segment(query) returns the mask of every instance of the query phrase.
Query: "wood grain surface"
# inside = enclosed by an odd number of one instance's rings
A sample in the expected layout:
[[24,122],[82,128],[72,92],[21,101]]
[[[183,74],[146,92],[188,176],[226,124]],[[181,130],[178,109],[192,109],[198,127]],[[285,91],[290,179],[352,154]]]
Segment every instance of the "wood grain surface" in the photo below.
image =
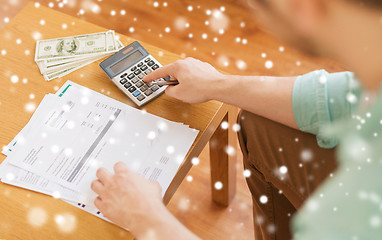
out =
[[[183,56],[191,56],[210,63],[219,69],[231,74],[250,75],[273,75],[278,76],[303,74],[313,70],[323,68],[331,72],[345,70],[343,66],[331,60],[311,58],[261,30],[253,17],[253,13],[248,9],[237,4],[236,0],[177,0],[157,1],[149,0],[143,1],[121,0],[69,0],[65,1],[39,0],[40,4],[90,22],[108,29],[113,29],[125,35],[162,48]],[[188,175],[187,181],[183,182],[168,205],[169,210],[185,225],[204,239],[253,239],[251,198],[243,176],[240,150],[236,148],[238,161],[236,165],[237,169],[237,193],[228,209],[211,203],[211,187],[209,163],[209,150],[208,145],[199,157],[201,164],[192,168]],[[0,217],[0,239],[20,239],[18,232],[30,234],[26,239],[36,239],[37,233],[52,228],[56,229],[50,239],[84,239],[84,232],[101,227],[100,232],[110,231],[110,239],[129,238],[124,230],[104,227],[105,223],[100,220],[82,215],[80,210],[70,208],[58,200],[53,204],[56,210],[48,213],[46,223],[41,227],[28,227],[27,215],[30,210],[36,207],[44,208],[51,199],[25,190],[19,191],[12,188],[0,189],[0,198],[10,202],[1,209],[18,208],[22,214],[17,217],[17,222],[9,221],[11,215],[5,212]],[[38,103],[43,96],[36,93],[42,85],[28,81],[28,85],[23,83],[23,78],[29,79],[38,75],[37,65],[32,72],[18,68],[17,75],[21,78],[17,84],[8,84],[13,73],[1,64],[1,76],[2,90],[0,94],[0,112],[13,113],[0,116],[1,123],[15,121],[10,129],[1,128],[0,136],[9,136],[4,143],[1,139],[0,146],[6,144],[25,124],[31,114],[23,110],[27,102]],[[33,50],[23,45],[26,41],[32,41],[30,36],[22,36],[5,34],[0,39],[0,51],[6,49],[7,55],[0,58],[9,57],[10,52],[29,50],[33,55]],[[3,0],[0,9],[0,28],[7,25],[30,0]],[[68,212],[82,218],[77,218],[77,228],[76,233],[59,231],[54,220],[54,215]],[[222,35],[211,25],[212,15],[209,11],[220,10],[228,22]],[[56,86],[61,86],[65,80],[55,80],[51,83],[43,84],[48,92],[54,92]],[[73,30],[69,22],[66,31],[57,22],[56,27],[62,36]],[[27,95],[15,97],[17,91],[27,91]],[[109,87],[95,90],[107,93],[112,91]],[[272,61],[273,68],[265,68],[266,61]],[[75,77],[70,76],[64,79],[77,80],[78,75],[74,72]],[[23,43],[19,45],[15,44],[16,38],[21,38]],[[23,61],[30,62],[31,57],[25,55]],[[22,223],[22,227],[26,227],[25,231],[20,229],[17,223]],[[35,94],[35,98],[30,100],[30,94]],[[40,15],[39,19],[44,20],[46,16]],[[218,20],[218,27],[223,25]],[[10,235],[1,236],[4,232]],[[166,32],[167,26],[171,31]],[[10,47],[5,49],[4,44]],[[18,62],[13,62],[17,67]]]
[[[35,32],[47,39],[96,32],[107,30],[97,26],[41,6],[37,8],[32,2],[25,8],[4,28],[0,32],[0,39],[23,39],[17,42],[8,40],[3,46],[7,50],[7,58],[0,58],[0,64],[7,67],[0,70],[4,84],[0,85],[0,92],[2,93],[3,109],[0,113],[0,120],[1,132],[0,141],[3,146],[21,130],[28,120],[34,108],[48,92],[52,92],[68,79],[75,79],[76,83],[111,96],[115,99],[133,106],[132,102],[120,91],[115,87],[106,75],[102,71],[97,64],[92,64],[65,77],[56,81],[44,82],[33,60],[35,43],[33,37]],[[228,108],[224,104],[214,101],[201,104],[185,104],[164,94],[154,102],[149,103],[142,108],[146,111],[173,121],[181,122],[201,131],[186,158],[185,163],[180,168],[176,177],[169,187],[170,191],[165,197],[166,203],[180,184],[190,168],[190,162],[193,157],[197,157],[201,152],[227,112]],[[165,50],[141,42],[144,47],[159,61],[163,64],[168,64],[181,58]],[[94,230],[91,224],[78,232],[89,238],[104,236],[101,238],[113,238],[109,231],[98,229]],[[0,209],[16,217],[25,212],[25,209],[7,206],[11,202],[1,198]],[[21,202],[25,197],[25,192],[1,183],[0,191],[12,191],[15,199]],[[36,197],[44,201],[45,211],[49,213],[57,208],[57,201],[40,195]],[[39,237],[44,238],[56,234],[56,228],[51,226],[54,222],[50,221],[46,226],[50,228],[40,232]],[[88,213],[82,212],[78,214],[78,222],[84,223],[89,217]],[[13,226],[21,225],[26,222],[12,216]],[[121,35],[120,40],[126,45],[135,40]],[[64,24],[69,25],[67,31],[63,32],[60,27]],[[28,235],[25,227],[25,232],[16,234],[22,238]],[[46,23],[42,26],[40,22],[40,16],[44,16]],[[28,50],[31,54],[26,54],[20,48]],[[59,209],[73,209],[67,205]],[[113,229],[117,228],[109,224],[103,224]],[[33,100],[29,99],[31,95],[33,94]],[[0,160],[5,158],[1,155]],[[7,79],[14,79],[8,82]]]

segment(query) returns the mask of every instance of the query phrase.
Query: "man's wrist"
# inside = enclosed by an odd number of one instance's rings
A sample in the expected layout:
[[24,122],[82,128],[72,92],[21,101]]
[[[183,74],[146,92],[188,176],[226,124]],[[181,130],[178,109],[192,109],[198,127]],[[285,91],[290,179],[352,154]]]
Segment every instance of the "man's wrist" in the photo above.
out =
[[138,216],[132,221],[128,227],[131,232],[139,239],[144,239],[148,234],[157,233],[163,224],[168,223],[172,215],[168,211],[164,204],[162,202],[154,203],[147,207],[147,210],[139,212]]
[[212,85],[209,89],[208,98],[211,100],[224,101],[224,96],[227,90],[229,82],[229,76],[224,74],[221,74],[218,78],[214,79]]

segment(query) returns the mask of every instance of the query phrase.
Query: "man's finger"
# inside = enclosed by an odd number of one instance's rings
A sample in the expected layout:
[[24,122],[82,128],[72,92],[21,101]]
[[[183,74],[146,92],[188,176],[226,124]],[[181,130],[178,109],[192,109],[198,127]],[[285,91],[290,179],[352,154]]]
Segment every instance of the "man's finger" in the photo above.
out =
[[117,162],[114,166],[114,170],[115,174],[120,173],[127,173],[129,171],[125,164],[122,162]]
[[91,184],[91,188],[95,193],[100,194],[103,192],[104,192],[105,186],[98,180],[94,180]]
[[96,208],[102,212],[102,200],[98,195],[97,197],[94,201],[94,206],[95,204]]
[[166,94],[170,97],[175,97],[175,93],[176,89],[174,88],[177,86],[168,86],[165,91]]
[[104,184],[107,181],[112,178],[112,177],[111,173],[104,168],[99,168],[96,173],[97,178]]
[[151,81],[170,76],[174,76],[175,75],[175,71],[174,70],[176,66],[174,62],[170,64],[157,69],[144,77],[142,80],[145,82],[151,82]]

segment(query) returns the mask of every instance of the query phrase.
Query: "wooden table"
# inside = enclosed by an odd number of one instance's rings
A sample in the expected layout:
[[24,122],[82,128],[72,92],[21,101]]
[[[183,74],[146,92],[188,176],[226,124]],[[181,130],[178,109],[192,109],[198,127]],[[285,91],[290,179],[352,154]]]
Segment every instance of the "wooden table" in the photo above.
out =
[[[16,134],[25,126],[32,114],[31,108],[38,105],[46,93],[55,93],[68,79],[130,105],[134,106],[132,102],[114,85],[98,66],[99,62],[93,63],[62,78],[49,82],[45,82],[34,61],[35,44],[37,38],[45,39],[69,36],[103,31],[107,29],[80,20],[42,6],[36,7],[34,3],[29,3],[0,33],[1,44],[0,49],[0,146],[6,146]],[[126,231],[52,197],[0,183],[0,239],[127,239],[132,238],[131,234]],[[211,185],[220,180],[223,184],[223,189],[219,190],[213,189],[212,198],[216,203],[227,206],[234,195],[235,189],[234,159],[226,154],[224,150],[228,145],[234,146],[235,134],[230,130],[224,130],[219,127],[222,121],[234,121],[235,109],[227,105],[214,101],[201,104],[186,104],[163,94],[160,98],[142,107],[149,112],[172,121],[182,122],[201,131],[200,132],[165,195],[164,200],[166,205],[192,166],[191,159],[198,156],[206,144],[210,141]],[[158,60],[164,65],[179,60],[180,56],[154,46],[140,42]],[[70,223],[67,229],[59,227],[60,217],[67,220],[74,225],[74,229],[70,228]],[[125,46],[135,40],[126,36],[118,35]],[[6,156],[0,155],[0,163],[4,160]]]

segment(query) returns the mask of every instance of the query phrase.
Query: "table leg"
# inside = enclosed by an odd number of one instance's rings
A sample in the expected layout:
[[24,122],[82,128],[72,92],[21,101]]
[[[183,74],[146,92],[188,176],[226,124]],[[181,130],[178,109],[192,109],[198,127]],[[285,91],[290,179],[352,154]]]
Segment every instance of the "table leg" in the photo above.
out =
[[[229,122],[229,129],[223,129],[220,125],[218,127],[210,140],[210,156],[211,178],[212,200],[219,205],[228,206],[235,195],[236,187],[236,162],[237,146],[236,142],[237,137],[235,132],[232,129],[233,124],[236,122],[237,108],[229,110],[221,122]],[[227,154],[227,146],[234,149],[234,151],[228,151],[231,154]]]

